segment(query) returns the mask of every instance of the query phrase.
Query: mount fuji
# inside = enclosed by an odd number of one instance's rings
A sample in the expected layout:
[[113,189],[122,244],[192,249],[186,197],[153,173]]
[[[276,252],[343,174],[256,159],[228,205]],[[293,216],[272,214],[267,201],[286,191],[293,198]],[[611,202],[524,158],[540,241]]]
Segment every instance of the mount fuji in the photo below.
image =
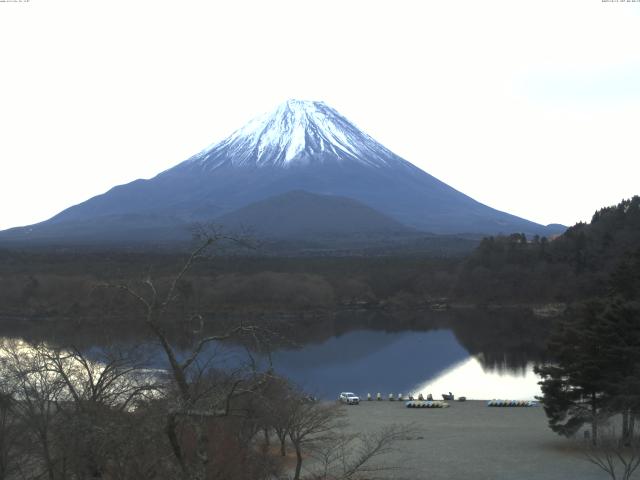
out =
[[[434,234],[493,234],[518,232],[546,235],[562,232],[562,226],[544,226],[486,206],[449,186],[395,154],[360,130],[335,110],[322,102],[288,100],[274,110],[254,119],[222,141],[150,179],[141,179],[122,185],[65,210],[45,222],[0,232],[0,239],[27,242],[75,243],[170,242],[187,238],[190,225],[200,221],[236,225],[259,218],[261,235],[274,237],[322,231],[335,233],[346,232],[428,232]],[[288,212],[295,206],[295,214],[274,215],[274,209],[288,200],[294,203],[281,211]],[[263,218],[272,218],[273,230]],[[308,228],[315,217],[318,221],[313,229]],[[337,213],[317,215],[320,211]]]

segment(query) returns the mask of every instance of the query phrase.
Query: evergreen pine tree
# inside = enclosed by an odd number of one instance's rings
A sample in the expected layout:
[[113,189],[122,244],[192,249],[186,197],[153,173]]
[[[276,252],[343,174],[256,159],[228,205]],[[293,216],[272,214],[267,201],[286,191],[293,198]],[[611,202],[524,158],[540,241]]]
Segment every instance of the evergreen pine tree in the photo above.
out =
[[568,313],[563,321],[559,323],[549,342],[549,349],[556,361],[552,364],[537,366],[535,372],[542,377],[540,384],[543,395],[541,399],[552,430],[560,435],[571,436],[586,424],[591,425],[591,436],[593,443],[597,442],[598,432],[598,424],[602,419],[606,403],[607,373],[603,368],[601,353],[601,344],[596,328],[604,308],[601,302],[590,302]]

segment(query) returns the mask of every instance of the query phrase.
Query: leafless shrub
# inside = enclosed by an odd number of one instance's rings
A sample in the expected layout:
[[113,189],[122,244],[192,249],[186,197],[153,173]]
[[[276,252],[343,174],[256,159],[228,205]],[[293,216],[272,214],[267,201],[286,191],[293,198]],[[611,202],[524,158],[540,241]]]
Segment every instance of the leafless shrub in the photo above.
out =
[[410,434],[411,428],[406,426],[392,425],[372,434],[340,434],[336,435],[320,449],[313,453],[318,465],[314,472],[307,477],[311,480],[351,480],[362,479],[373,480],[386,477],[390,471],[397,470],[398,466],[391,466],[380,459],[395,450],[395,444]]
[[640,438],[635,437],[624,440],[616,437],[615,432],[611,431],[601,432],[597,443],[585,442],[584,455],[587,460],[607,474],[613,480],[629,480],[640,465]]
[[296,453],[296,466],[293,480],[300,480],[303,460],[303,453],[312,453],[333,440],[336,431],[341,425],[340,421],[344,415],[344,411],[342,405],[334,403],[323,403],[306,401],[304,398],[298,397],[297,401],[291,403],[290,419],[288,435]]

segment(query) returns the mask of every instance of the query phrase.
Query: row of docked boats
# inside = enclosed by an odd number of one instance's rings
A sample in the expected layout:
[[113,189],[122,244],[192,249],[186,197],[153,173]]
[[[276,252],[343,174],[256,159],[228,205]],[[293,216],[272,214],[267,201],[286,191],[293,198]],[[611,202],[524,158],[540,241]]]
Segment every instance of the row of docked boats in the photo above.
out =
[[[491,400],[487,402],[487,407],[534,407],[538,405],[537,402],[525,400]],[[410,401],[405,402],[406,408],[445,408],[449,407],[449,404],[443,401],[410,400]]]
[[[421,401],[434,401],[433,396],[429,393],[426,398],[425,398],[421,392],[416,398],[411,394],[405,396],[401,393],[397,394],[397,398],[392,392],[388,396],[388,401],[412,401],[416,400]],[[451,401],[455,400],[454,395],[450,392],[447,394],[442,394],[442,399],[445,401]],[[382,401],[384,398],[380,392],[375,395],[375,401]],[[374,400],[374,397],[369,392],[367,395],[367,400],[370,401]],[[459,397],[457,401],[465,401],[467,397]]]
[[448,408],[449,404],[445,402],[441,401],[427,401],[415,400],[413,401],[408,401],[404,404],[408,408]]
[[534,401],[522,400],[498,400],[494,399],[487,402],[487,406],[492,407],[533,407],[538,406],[538,403]]

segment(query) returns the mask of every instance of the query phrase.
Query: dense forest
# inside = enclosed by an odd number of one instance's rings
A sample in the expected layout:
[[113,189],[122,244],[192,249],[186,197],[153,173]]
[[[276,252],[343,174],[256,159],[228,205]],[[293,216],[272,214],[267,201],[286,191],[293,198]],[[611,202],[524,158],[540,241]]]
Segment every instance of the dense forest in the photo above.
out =
[[[182,308],[207,312],[293,312],[358,308],[406,309],[464,305],[511,304],[536,304],[554,302],[569,302],[604,293],[610,273],[640,255],[640,196],[597,211],[589,224],[579,223],[556,238],[527,237],[520,233],[483,239],[470,255],[434,255],[398,252],[376,255],[324,256],[301,256],[259,255],[253,250],[202,258],[181,281],[178,290]],[[133,282],[151,275],[159,283],[168,281],[184,260],[184,255],[175,253],[45,251],[1,250],[0,255],[0,315],[18,317],[66,317],[94,315],[118,307],[109,293],[97,287],[104,284]]]
[[605,294],[609,287],[608,280],[611,274],[619,268],[629,264],[640,254],[640,197],[636,196],[617,205],[597,210],[589,224],[579,223],[569,229],[562,235],[552,240],[536,237],[528,240],[523,234],[513,234],[509,236],[485,238],[459,271],[455,291],[458,297],[489,301],[561,301],[566,302]]
[[[597,212],[590,226],[578,226],[557,244],[555,255],[564,255],[577,272],[587,278],[599,276],[590,286],[592,293],[571,304],[564,314],[556,320],[547,341],[547,350],[552,361],[536,366],[536,372],[541,378],[542,402],[553,432],[572,438],[584,429],[585,438],[590,438],[591,448],[588,459],[613,478],[631,478],[631,474],[640,466],[640,459],[637,455],[640,442],[636,427],[640,409],[640,252],[637,248],[638,202],[635,198],[616,207]],[[622,475],[617,477],[616,470],[623,470]]]
[[[285,257],[236,255],[203,258],[181,282],[179,292],[184,304],[205,312],[245,311],[258,312],[305,311],[350,306],[412,305],[446,297],[455,283],[459,259],[416,256],[334,257]],[[103,299],[108,294],[95,287],[102,284],[137,281],[149,275],[161,283],[169,280],[184,260],[184,255],[140,254],[116,252],[79,254],[63,252],[54,254],[5,251],[0,262],[0,314],[7,316],[66,316],[104,311]]]

